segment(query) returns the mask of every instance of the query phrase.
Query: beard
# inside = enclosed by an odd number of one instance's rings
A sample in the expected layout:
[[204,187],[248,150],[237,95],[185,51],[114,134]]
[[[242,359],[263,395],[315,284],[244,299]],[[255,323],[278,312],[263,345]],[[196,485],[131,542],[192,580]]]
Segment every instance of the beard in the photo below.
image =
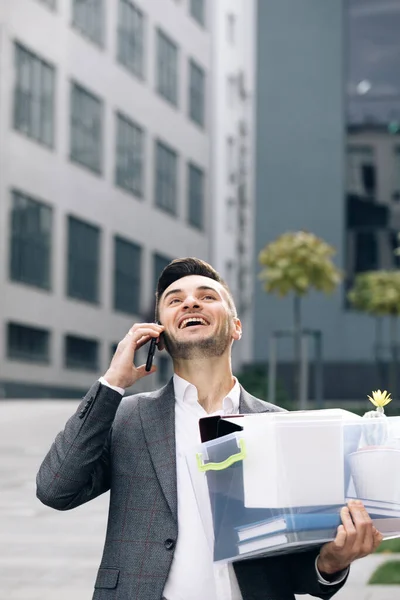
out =
[[216,335],[196,340],[181,341],[164,331],[163,336],[165,347],[172,359],[181,359],[185,360],[216,357],[222,356],[231,343],[231,338],[228,325],[223,331],[219,331]]

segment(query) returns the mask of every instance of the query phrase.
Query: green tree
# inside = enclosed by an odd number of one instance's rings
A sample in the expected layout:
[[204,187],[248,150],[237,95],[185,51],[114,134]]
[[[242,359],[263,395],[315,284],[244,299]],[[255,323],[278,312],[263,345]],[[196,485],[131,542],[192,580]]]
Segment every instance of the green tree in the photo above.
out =
[[294,334],[295,374],[295,380],[300,400],[300,373],[302,322],[301,307],[301,299],[313,289],[328,294],[333,292],[342,279],[342,273],[333,263],[332,258],[335,253],[335,249],[324,241],[311,233],[303,231],[288,232],[280,236],[274,241],[266,245],[259,255],[259,262],[262,267],[259,277],[264,283],[264,288],[267,293],[272,293],[282,297],[293,293]]
[[[391,320],[390,332],[391,365],[390,370],[390,389],[393,395],[396,396],[397,382],[396,372],[397,368],[397,359],[398,341],[397,336],[398,322],[398,318],[400,314],[400,271],[393,271],[379,270],[362,273],[356,276],[353,287],[348,294],[349,300],[355,309],[368,314],[377,318],[378,325],[377,330],[377,337],[381,335],[381,328],[379,324],[384,316]],[[380,338],[376,340],[380,344]]]

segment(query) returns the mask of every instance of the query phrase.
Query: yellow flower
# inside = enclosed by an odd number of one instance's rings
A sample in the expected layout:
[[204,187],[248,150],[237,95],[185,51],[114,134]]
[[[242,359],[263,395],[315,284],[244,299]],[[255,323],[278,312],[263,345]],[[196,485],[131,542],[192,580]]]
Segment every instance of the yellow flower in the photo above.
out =
[[386,391],[377,390],[372,392],[372,399],[369,395],[368,397],[374,406],[379,407],[383,407],[390,403],[392,399],[389,395],[391,394]]

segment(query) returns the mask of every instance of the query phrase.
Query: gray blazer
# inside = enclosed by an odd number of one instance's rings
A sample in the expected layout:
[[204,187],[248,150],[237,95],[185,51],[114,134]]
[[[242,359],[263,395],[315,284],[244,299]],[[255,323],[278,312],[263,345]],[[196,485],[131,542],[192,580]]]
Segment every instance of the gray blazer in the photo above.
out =
[[[178,535],[175,436],[175,399],[172,379],[164,388],[151,393],[143,393],[121,399],[121,395],[98,382],[93,385],[63,430],[57,436],[37,474],[37,496],[44,504],[59,510],[72,509],[110,490],[110,505],[105,545],[92,600],[161,600],[164,588],[173,558]],[[294,600],[294,594],[310,594],[328,600],[343,584],[325,587],[318,582],[314,564],[318,549],[297,554],[248,560],[233,564],[244,600]],[[275,411],[282,409],[252,397],[242,387],[240,399],[240,413]]]

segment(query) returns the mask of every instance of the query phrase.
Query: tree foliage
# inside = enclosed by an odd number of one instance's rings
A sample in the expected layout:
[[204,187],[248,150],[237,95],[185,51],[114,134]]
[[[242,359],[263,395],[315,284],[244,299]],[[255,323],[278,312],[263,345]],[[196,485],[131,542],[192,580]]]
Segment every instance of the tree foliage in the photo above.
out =
[[324,241],[311,233],[302,231],[285,233],[267,245],[259,254],[259,262],[263,268],[259,276],[264,283],[264,287],[267,292],[274,293],[282,297],[292,292],[299,296],[306,295],[312,288],[325,293],[332,293],[342,278],[342,273],[333,263],[332,258],[335,253],[335,249]]
[[400,271],[390,271],[380,270],[362,273],[356,276],[354,284],[348,295],[349,300],[355,309],[362,311],[374,316],[400,316]]

